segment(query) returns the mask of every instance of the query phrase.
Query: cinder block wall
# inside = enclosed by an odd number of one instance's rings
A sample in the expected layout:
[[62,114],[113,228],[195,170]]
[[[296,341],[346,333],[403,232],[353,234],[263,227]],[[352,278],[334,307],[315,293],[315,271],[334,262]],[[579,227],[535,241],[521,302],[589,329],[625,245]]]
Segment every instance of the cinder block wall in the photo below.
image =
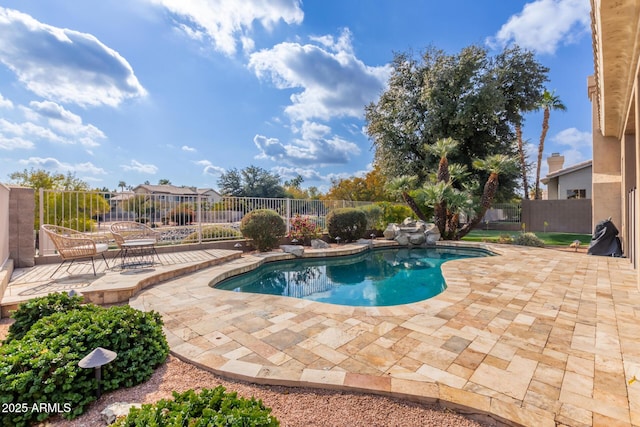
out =
[[31,267],[35,265],[35,251],[34,226],[35,205],[34,190],[30,188],[10,186],[9,209],[9,258],[12,259],[16,268],[23,267]]

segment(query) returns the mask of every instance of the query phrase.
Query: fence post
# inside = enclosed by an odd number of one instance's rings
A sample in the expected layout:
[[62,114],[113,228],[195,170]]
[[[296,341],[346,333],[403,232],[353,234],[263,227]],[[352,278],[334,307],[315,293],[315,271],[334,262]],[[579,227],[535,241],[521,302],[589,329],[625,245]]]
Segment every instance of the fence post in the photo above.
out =
[[291,209],[291,200],[292,199],[288,198],[286,200],[286,231],[287,235],[289,234],[290,230]]
[[197,207],[196,214],[197,212],[198,230],[198,243],[201,244],[202,242],[202,218],[201,203],[202,205],[201,195],[197,195]]

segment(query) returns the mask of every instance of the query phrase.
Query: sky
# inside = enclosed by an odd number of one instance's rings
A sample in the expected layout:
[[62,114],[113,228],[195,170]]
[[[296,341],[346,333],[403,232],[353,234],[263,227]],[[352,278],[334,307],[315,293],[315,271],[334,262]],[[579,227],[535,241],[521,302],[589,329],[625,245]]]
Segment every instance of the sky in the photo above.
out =
[[[0,0],[0,182],[10,183],[9,174],[26,169],[44,169],[52,173],[74,174],[93,188],[117,189],[122,180],[129,186],[169,180],[172,184],[216,189],[221,173],[254,165],[280,175],[283,181],[302,175],[302,188],[314,186],[326,192],[334,179],[362,176],[371,169],[374,153],[365,129],[364,106],[377,100],[386,87],[394,53],[419,51],[432,46],[454,55],[471,44],[485,46],[492,57],[511,43],[535,52],[537,61],[551,69],[546,87],[561,99],[568,111],[552,111],[544,158],[556,152],[565,156],[565,167],[591,159],[591,107],[587,92],[587,78],[593,71],[589,0],[450,0],[443,2],[416,0],[129,0],[125,1],[67,0]],[[539,112],[526,115],[523,129],[530,161],[535,161],[543,114]],[[546,160],[542,165],[542,177],[547,171]]]

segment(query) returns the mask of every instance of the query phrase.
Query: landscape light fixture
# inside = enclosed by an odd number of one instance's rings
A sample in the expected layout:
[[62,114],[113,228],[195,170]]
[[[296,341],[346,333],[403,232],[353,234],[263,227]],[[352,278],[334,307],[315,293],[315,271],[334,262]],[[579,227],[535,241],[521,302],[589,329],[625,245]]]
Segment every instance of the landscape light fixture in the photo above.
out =
[[101,395],[101,368],[102,366],[111,362],[117,357],[117,353],[110,350],[105,349],[101,347],[98,347],[91,352],[78,362],[79,367],[84,368],[94,368],[97,385],[97,398],[99,399]]

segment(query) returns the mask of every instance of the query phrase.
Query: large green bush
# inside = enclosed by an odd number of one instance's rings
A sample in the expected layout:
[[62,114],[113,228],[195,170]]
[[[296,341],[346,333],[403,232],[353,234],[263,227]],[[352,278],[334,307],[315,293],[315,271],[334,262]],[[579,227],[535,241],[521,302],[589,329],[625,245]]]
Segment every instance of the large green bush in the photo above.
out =
[[[144,313],[127,306],[115,306],[108,309],[89,304],[64,312],[57,312],[42,318],[33,324],[21,339],[13,339],[0,347],[0,404],[19,403],[30,409],[41,402],[50,405],[58,404],[64,417],[73,418],[83,413],[89,403],[95,400],[96,386],[93,369],[81,369],[77,363],[98,346],[117,352],[117,359],[102,367],[102,390],[109,391],[138,384],[149,379],[155,368],[164,362],[169,350],[167,342],[162,330],[162,318],[155,312]],[[15,411],[0,418],[0,426],[25,426],[36,421],[41,421],[51,416],[49,411]]]
[[139,408],[132,408],[127,416],[119,419],[115,422],[114,427],[130,427],[149,426],[162,427],[187,426],[256,427],[275,427],[280,426],[278,420],[270,415],[271,409],[264,406],[261,400],[238,398],[236,392],[226,393],[224,386],[219,386],[214,389],[204,389],[197,394],[192,390],[182,393],[173,392],[173,400],[163,399],[154,404],[146,404]]
[[382,231],[386,228],[386,224],[383,224],[383,211],[382,207],[377,204],[372,204],[363,206],[360,209],[365,213],[367,221],[367,230],[373,230]]
[[283,219],[276,211],[268,209],[258,209],[250,212],[242,218],[240,230],[245,237],[253,240],[254,246],[260,251],[269,251],[278,245],[281,239],[285,236],[286,230],[286,226]]
[[383,212],[381,221],[384,225],[382,229],[384,230],[388,224],[393,223],[402,223],[407,217],[416,218],[414,213],[409,206],[402,204],[386,202],[381,202],[377,204],[381,207]]
[[70,296],[65,293],[55,293],[42,297],[33,299],[20,304],[19,309],[14,312],[11,317],[16,321],[10,325],[8,335],[5,341],[6,343],[15,339],[20,339],[28,332],[32,325],[42,318],[58,312],[65,312],[70,310],[79,308],[84,300],[78,296]]
[[340,208],[331,211],[327,216],[327,227],[329,236],[334,239],[339,237],[342,242],[354,241],[364,236],[367,230],[367,219],[366,215],[362,210],[354,208]]

